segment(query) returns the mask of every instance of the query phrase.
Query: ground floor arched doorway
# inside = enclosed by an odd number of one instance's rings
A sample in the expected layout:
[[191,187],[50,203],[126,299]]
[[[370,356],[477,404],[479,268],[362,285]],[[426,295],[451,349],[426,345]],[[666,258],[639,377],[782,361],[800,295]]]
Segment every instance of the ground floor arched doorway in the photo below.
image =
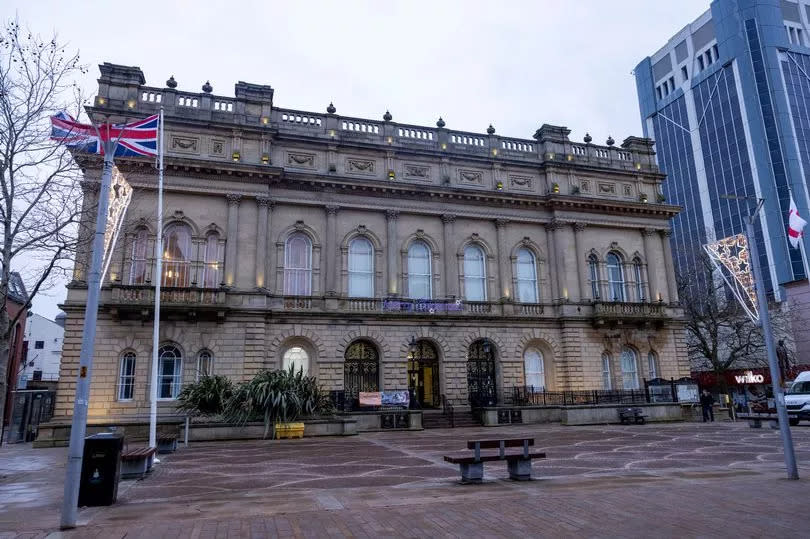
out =
[[415,401],[412,405],[424,408],[437,408],[441,406],[441,401],[438,352],[433,344],[426,340],[419,340],[411,343],[408,355],[408,386],[411,396]]
[[379,355],[377,349],[371,342],[361,340],[353,343],[346,349],[344,360],[344,381],[345,401],[357,406],[360,392],[379,392]]
[[494,345],[487,339],[482,339],[474,342],[469,346],[467,358],[467,374],[469,402],[474,409],[485,406],[494,406],[497,402],[496,369]]

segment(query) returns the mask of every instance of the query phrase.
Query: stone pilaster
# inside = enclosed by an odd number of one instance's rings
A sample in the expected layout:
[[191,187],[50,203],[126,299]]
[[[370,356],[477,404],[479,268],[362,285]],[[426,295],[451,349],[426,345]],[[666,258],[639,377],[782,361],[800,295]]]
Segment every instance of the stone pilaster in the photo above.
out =
[[336,218],[339,207],[334,205],[329,205],[325,207],[327,219],[326,232],[326,254],[323,266],[326,277],[326,295],[333,296],[337,294],[336,284],[337,264],[337,241]]
[[256,287],[263,288],[270,288],[267,279],[267,250],[269,223],[269,214],[272,210],[273,202],[269,197],[263,196],[257,196],[256,199],[258,209],[256,251],[255,283]]
[[78,245],[74,267],[73,280],[76,282],[86,282],[87,274],[87,267],[89,266],[91,250],[99,196],[100,185],[96,182],[84,180],[80,184],[83,193],[82,210],[82,215],[78,232]]
[[227,228],[225,271],[225,277],[224,281],[227,287],[234,286],[235,282],[235,275],[238,252],[237,248],[238,240],[238,211],[242,196],[239,194],[226,194],[228,205]]
[[397,223],[399,212],[395,210],[386,210],[387,230],[387,238],[386,242],[387,256],[387,291],[389,296],[395,296],[399,293],[398,286],[398,277],[399,273],[398,262],[397,227]]
[[509,268],[508,247],[506,243],[506,231],[509,221],[506,219],[498,219],[495,221],[497,240],[497,252],[498,262],[499,284],[499,293],[501,301],[507,301],[512,299],[510,282],[511,283]]
[[669,294],[669,302],[676,303],[679,301],[678,288],[675,272],[670,239],[672,232],[671,228],[666,230],[660,231],[663,251],[664,255],[664,262],[666,266],[666,275]]
[[644,253],[647,263],[648,282],[650,301],[654,302],[668,294],[666,290],[662,290],[658,270],[662,261],[656,245],[656,238],[658,231],[653,229],[642,229],[643,242],[644,246]]
[[443,214],[441,218],[443,226],[443,248],[444,254],[443,261],[445,296],[458,297],[458,284],[457,273],[455,266],[456,257],[452,248],[454,235],[453,232],[455,220],[455,215],[449,214]]
[[568,290],[565,265],[565,248],[562,235],[563,223],[554,217],[546,226],[549,246],[553,246],[555,277],[556,286],[553,292],[553,300],[566,300],[568,297]]
[[576,299],[578,301],[583,301],[591,298],[591,291],[587,281],[588,277],[587,275],[588,267],[587,261],[582,250],[583,241],[581,236],[586,226],[584,223],[573,223],[575,251],[574,262],[574,266],[573,270],[577,272],[578,292]]

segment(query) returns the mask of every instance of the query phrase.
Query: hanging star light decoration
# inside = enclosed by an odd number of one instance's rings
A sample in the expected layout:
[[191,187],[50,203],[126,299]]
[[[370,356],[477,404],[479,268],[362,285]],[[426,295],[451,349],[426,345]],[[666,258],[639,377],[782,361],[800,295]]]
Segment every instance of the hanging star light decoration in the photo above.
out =
[[710,259],[745,311],[754,322],[758,324],[759,316],[755,287],[749,256],[749,250],[746,236],[742,234],[737,234],[703,246]]

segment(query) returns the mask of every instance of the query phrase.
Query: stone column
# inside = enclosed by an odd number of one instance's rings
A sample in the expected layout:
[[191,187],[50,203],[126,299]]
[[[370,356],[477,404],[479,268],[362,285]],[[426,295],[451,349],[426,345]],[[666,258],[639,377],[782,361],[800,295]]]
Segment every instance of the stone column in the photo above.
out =
[[398,261],[397,222],[399,214],[398,210],[386,210],[387,228],[387,238],[386,242],[387,256],[387,289],[388,295],[393,296],[398,295],[398,276],[399,272]]
[[545,224],[546,234],[547,251],[549,256],[549,270],[551,285],[551,300],[554,301],[562,297],[561,291],[562,287],[561,283],[562,277],[560,274],[559,267],[562,260],[562,254],[557,252],[556,237],[555,231],[560,227],[560,222],[553,218],[550,222]]
[[555,218],[549,224],[549,230],[553,234],[558,287],[556,299],[567,301],[570,297],[570,280],[566,269],[565,258],[566,247],[563,235],[564,231],[564,224]]
[[506,230],[508,223],[508,219],[496,219],[495,224],[496,230],[498,266],[499,280],[499,293],[501,301],[506,301],[511,300],[512,296],[510,282],[511,284],[511,277],[509,269],[509,265],[508,248],[506,244]]
[[230,287],[234,286],[237,257],[238,227],[238,210],[242,195],[238,194],[228,194],[226,196],[228,203],[227,232],[226,249],[225,272],[225,284]]
[[269,223],[269,212],[272,211],[272,201],[269,197],[263,196],[256,196],[258,211],[256,249],[255,284],[257,288],[269,288],[267,280],[267,250]]
[[669,302],[676,303],[679,301],[678,288],[672,254],[670,238],[672,234],[672,229],[667,229],[660,232],[664,257],[664,262],[666,266],[666,275],[669,294]]
[[591,294],[587,281],[588,277],[587,273],[588,269],[587,259],[583,258],[582,241],[582,231],[586,228],[586,224],[582,223],[573,223],[575,252],[574,260],[575,268],[578,278],[578,292],[577,301],[583,301],[590,298]]
[[449,214],[443,214],[441,217],[443,225],[443,248],[444,254],[443,265],[445,289],[445,296],[458,297],[458,280],[454,262],[455,260],[455,251],[453,248],[453,232],[455,215]]
[[327,217],[326,234],[326,255],[322,270],[326,273],[326,295],[334,297],[337,293],[336,285],[337,263],[337,242],[336,217],[339,207],[334,205],[329,205],[325,207]]
[[662,291],[660,286],[659,275],[657,268],[660,263],[660,258],[658,255],[653,235],[657,235],[657,231],[653,229],[642,229],[643,241],[645,256],[647,263],[648,283],[650,302],[656,302],[659,298],[659,294],[663,295],[664,291]]

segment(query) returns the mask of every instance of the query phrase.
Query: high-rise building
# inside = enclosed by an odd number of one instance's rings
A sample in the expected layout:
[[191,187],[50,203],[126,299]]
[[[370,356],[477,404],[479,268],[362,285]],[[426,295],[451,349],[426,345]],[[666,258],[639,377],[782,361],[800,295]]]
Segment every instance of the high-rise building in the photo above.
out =
[[662,189],[667,201],[684,207],[673,223],[672,246],[677,271],[688,272],[693,265],[701,244],[745,231],[745,219],[755,201],[726,199],[726,194],[766,199],[755,229],[766,285],[777,299],[785,299],[783,285],[807,278],[801,250],[791,248],[787,239],[787,220],[791,190],[801,215],[808,215],[808,191],[805,171],[810,172],[810,2],[803,0],[714,0],[708,10],[669,39],[665,46],[639,63],[635,72],[644,135],[654,139],[659,167],[669,176]]

